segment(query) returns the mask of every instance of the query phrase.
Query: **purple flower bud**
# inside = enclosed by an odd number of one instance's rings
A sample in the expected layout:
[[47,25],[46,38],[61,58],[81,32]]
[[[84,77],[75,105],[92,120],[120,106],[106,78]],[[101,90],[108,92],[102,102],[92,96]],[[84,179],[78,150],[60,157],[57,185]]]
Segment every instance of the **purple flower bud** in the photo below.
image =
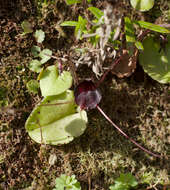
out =
[[77,105],[79,105],[81,109],[86,109],[84,110],[92,109],[96,108],[96,107],[100,102],[102,97],[100,92],[96,88],[95,84],[90,80],[86,80],[82,82],[75,88],[74,94],[75,96],[75,101]]

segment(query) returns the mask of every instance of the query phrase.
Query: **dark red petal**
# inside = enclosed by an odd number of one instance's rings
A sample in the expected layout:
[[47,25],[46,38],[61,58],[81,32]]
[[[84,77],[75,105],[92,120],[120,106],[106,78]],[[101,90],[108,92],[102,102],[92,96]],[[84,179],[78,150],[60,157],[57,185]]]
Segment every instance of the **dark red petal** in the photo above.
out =
[[101,95],[99,91],[100,90],[97,90],[93,82],[91,81],[86,80],[82,82],[75,88],[75,98],[76,104],[80,106],[82,110],[83,109],[92,109],[96,108],[96,106],[100,103],[101,99]]

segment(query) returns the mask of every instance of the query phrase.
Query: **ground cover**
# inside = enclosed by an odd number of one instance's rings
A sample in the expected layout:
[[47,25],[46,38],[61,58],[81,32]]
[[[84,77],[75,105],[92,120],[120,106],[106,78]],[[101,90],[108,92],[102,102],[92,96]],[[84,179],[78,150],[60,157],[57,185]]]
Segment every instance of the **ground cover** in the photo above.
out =
[[[39,91],[37,95],[32,93],[27,89],[27,83],[31,80],[37,78],[37,74],[33,72],[29,69],[29,63],[32,59],[31,48],[36,43],[33,33],[22,35],[23,31],[21,24],[25,19],[30,23],[34,32],[38,29],[42,29],[46,34],[42,49],[45,47],[50,49],[56,57],[68,60],[62,63],[65,70],[70,69],[73,76],[74,82],[87,78],[91,78],[97,83],[96,73],[92,71],[92,65],[82,64],[80,60],[81,54],[75,53],[73,49],[78,48],[91,47],[86,39],[78,40],[74,37],[74,28],[70,27],[61,27],[60,24],[66,20],[77,20],[78,15],[84,15],[86,5],[80,4],[68,6],[64,1],[49,1],[45,3],[38,1],[17,0],[12,2],[8,1],[1,5],[0,20],[0,102],[1,109],[0,114],[0,189],[52,189],[55,185],[55,178],[63,174],[71,175],[75,174],[77,179],[80,183],[83,190],[87,189],[96,190],[106,190],[120,174],[129,172],[133,174],[139,183],[138,189],[168,189],[170,167],[168,158],[169,152],[170,135],[169,131],[170,123],[170,88],[169,84],[162,84],[149,77],[138,62],[135,71],[127,77],[120,78],[114,74],[120,70],[108,74],[100,86],[101,93],[103,98],[100,105],[110,118],[135,140],[152,151],[163,155],[165,159],[155,158],[146,154],[137,148],[126,139],[121,136],[95,109],[88,112],[88,125],[83,135],[75,139],[71,143],[61,146],[41,145],[32,141],[25,129],[25,123],[34,106],[42,99]],[[116,15],[122,13],[126,16],[140,20],[148,21],[153,23],[164,24],[169,22],[168,11],[168,1],[157,1],[151,10],[143,13],[134,11],[129,2],[123,1],[115,1],[114,10]],[[106,7],[106,1],[92,1],[92,5],[102,10]],[[93,62],[96,55],[94,52],[90,52],[86,58]],[[113,62],[112,58],[108,58],[104,63],[104,67],[108,67]],[[53,65],[59,60],[51,59],[46,65]],[[72,63],[79,64],[79,67],[75,70]],[[86,63],[88,61],[84,60],[82,62]],[[122,36],[118,37],[123,40]]]

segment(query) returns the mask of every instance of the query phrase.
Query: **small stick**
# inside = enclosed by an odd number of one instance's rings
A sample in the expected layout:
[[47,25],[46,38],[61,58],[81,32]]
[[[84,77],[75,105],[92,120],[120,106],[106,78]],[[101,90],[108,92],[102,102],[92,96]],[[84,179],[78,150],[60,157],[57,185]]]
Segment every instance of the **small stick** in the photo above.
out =
[[43,54],[57,60],[59,60],[61,59],[55,56],[51,55],[50,55],[46,53]]
[[159,24],[159,26],[167,28],[170,28],[170,24],[166,23],[164,24]]
[[150,151],[146,149],[139,144],[131,138],[125,133],[115,124],[113,122],[103,111],[97,104],[97,108],[102,115],[117,129],[122,135],[128,139],[139,148],[145,152],[155,157],[161,158],[161,155],[160,155],[153,153]]
[[121,57],[119,57],[110,67],[103,75],[99,82],[97,83],[96,87],[97,89],[104,80],[107,74],[118,64],[121,59]]

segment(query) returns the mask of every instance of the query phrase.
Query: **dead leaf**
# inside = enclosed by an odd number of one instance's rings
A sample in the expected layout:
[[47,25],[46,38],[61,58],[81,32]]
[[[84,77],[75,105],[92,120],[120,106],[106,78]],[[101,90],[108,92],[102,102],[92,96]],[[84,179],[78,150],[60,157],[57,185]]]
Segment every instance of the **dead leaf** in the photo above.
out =
[[138,51],[136,48],[134,54],[130,57],[128,52],[127,50],[123,50],[123,55],[122,53],[121,58],[118,64],[117,63],[112,71],[112,73],[116,75],[119,78],[128,77],[134,72],[136,68],[136,64]]

